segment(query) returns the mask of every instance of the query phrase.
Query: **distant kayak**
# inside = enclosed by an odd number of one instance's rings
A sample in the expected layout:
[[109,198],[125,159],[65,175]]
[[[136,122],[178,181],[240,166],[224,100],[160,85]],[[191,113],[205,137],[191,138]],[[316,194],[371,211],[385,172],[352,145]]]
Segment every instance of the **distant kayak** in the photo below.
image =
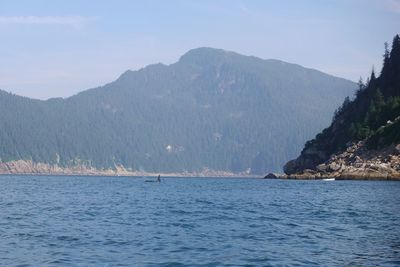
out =
[[324,181],[335,181],[335,178],[326,178],[324,179],[322,180]]
[[157,180],[145,180],[145,182],[161,182],[161,179],[159,174],[157,178],[155,179]]

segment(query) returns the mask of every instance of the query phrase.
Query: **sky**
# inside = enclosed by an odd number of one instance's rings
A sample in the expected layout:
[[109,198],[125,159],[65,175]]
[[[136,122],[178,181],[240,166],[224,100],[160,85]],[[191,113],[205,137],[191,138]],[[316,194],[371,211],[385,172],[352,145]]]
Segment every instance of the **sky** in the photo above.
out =
[[366,78],[374,67],[379,74],[385,42],[390,44],[394,35],[400,33],[400,0],[246,0],[148,0],[144,1],[124,0],[103,1],[99,0],[0,0],[0,89],[21,95],[39,99],[70,96],[84,90],[100,86],[113,81],[128,69],[135,70],[156,63],[172,64],[188,50],[199,47],[214,47],[267,59],[277,59],[320,70],[326,73],[356,81],[361,77]]

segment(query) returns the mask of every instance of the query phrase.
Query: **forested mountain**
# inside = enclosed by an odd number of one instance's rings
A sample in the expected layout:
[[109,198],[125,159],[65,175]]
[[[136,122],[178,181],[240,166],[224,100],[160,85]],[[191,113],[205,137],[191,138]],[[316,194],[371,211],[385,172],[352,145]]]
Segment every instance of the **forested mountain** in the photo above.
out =
[[388,146],[400,143],[400,39],[397,34],[393,40],[392,47],[390,52],[386,43],[385,47],[383,67],[378,78],[373,70],[370,77],[364,84],[361,80],[354,100],[350,100],[346,98],[341,107],[335,113],[334,118],[330,126],[317,135],[314,139],[307,142],[300,156],[295,160],[288,162],[285,166],[285,173],[289,174],[300,173],[307,169],[316,170],[318,164],[320,164],[328,160],[332,154],[344,152],[351,143],[359,141],[365,141],[365,150],[370,150],[383,149]]
[[303,143],[328,124],[334,111],[346,96],[352,95],[357,86],[352,82],[325,74],[321,72],[277,60],[266,60],[211,48],[197,48],[183,55],[177,63],[171,65],[155,64],[136,71],[127,71],[115,81],[104,86],[84,91],[66,99],[59,98],[42,101],[18,96],[2,91],[0,95],[0,155],[2,162],[24,159],[68,166],[76,164],[87,164],[101,169],[121,165],[129,169],[153,172],[195,172],[207,169],[260,174],[267,170],[276,171],[281,169],[283,164],[299,152]]

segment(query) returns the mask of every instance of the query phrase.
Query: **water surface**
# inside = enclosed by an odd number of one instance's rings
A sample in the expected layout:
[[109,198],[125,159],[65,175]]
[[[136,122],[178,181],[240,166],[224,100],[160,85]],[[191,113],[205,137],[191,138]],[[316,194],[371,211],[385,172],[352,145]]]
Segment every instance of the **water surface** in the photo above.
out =
[[293,181],[250,179],[164,178],[161,184],[143,182],[146,178],[106,177],[0,176],[0,265],[5,266],[259,266],[386,266],[400,265],[400,182],[344,181],[327,182],[321,181]]

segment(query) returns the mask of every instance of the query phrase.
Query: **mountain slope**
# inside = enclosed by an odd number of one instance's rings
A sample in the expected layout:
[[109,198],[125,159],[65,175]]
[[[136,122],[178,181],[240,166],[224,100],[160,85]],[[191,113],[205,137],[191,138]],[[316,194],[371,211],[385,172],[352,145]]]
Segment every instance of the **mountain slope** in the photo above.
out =
[[171,65],[155,64],[136,71],[127,71],[115,81],[104,86],[88,90],[66,99],[34,100],[4,93],[0,94],[0,112],[5,115],[0,118],[0,143],[0,156],[3,161],[22,159],[31,159],[35,162],[53,163],[62,166],[84,164],[100,168],[106,168],[122,165],[129,169],[153,172],[194,172],[207,169],[260,174],[267,170],[277,170],[300,150],[301,144],[329,123],[333,111],[345,97],[353,93],[355,83],[310,69],[276,60],[265,60],[211,48],[200,48],[189,51],[176,63]]
[[[385,155],[385,164],[398,166],[397,146],[394,150],[395,145],[400,143],[400,39],[397,34],[393,41],[391,52],[386,48],[383,67],[380,76],[376,78],[374,70],[366,84],[360,83],[355,99],[351,101],[348,98],[336,112],[331,125],[320,133],[312,140],[307,142],[303,150],[298,158],[287,163],[284,168],[286,174],[302,173],[307,170],[321,171],[325,168],[323,162],[337,166],[342,165],[343,172],[346,168],[346,164],[353,168],[353,163],[365,169],[366,164],[362,164],[362,159],[369,160],[368,166],[375,160],[378,165],[383,163],[381,155]],[[336,160],[340,154],[347,160],[337,164]],[[352,151],[352,155],[342,154],[346,150]],[[394,174],[399,171],[394,167]]]

